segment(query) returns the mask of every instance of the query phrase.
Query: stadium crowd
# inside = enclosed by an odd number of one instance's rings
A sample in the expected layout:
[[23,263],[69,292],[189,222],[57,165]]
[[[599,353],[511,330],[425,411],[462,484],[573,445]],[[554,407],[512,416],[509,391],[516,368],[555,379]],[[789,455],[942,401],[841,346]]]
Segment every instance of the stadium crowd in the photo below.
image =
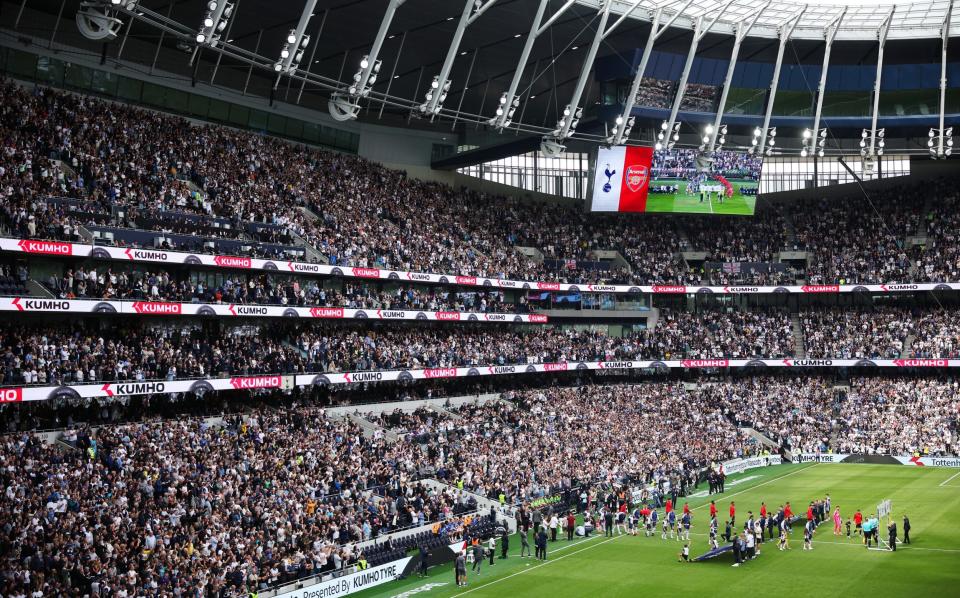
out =
[[414,445],[366,438],[354,423],[325,417],[322,409],[303,408],[227,418],[222,425],[201,420],[163,421],[67,431],[63,439],[77,448],[69,451],[26,435],[4,437],[0,451],[3,520],[0,592],[10,597],[29,590],[43,596],[236,596],[304,577],[344,568],[362,554],[355,544],[401,528],[444,520],[471,509],[462,496],[426,488],[417,482],[419,457]]
[[909,310],[898,308],[877,308],[867,311],[831,309],[801,312],[800,317],[807,357],[816,358],[868,359],[873,358],[891,359],[900,357],[903,353],[908,336],[914,333],[916,324]]
[[[99,225],[130,226],[195,235],[167,241],[202,249],[202,239],[252,236],[251,255],[308,245],[336,264],[526,279],[559,279],[563,281],[657,283],[729,281],[729,277],[688,270],[677,252],[682,249],[708,252],[713,259],[725,261],[771,261],[782,248],[808,251],[809,266],[802,274],[807,283],[859,283],[943,280],[957,273],[955,244],[956,192],[948,180],[935,183],[949,201],[925,211],[927,191],[902,185],[846,201],[801,202],[790,206],[762,206],[758,218],[702,221],[688,218],[608,218],[560,205],[537,205],[416,180],[359,158],[292,145],[272,138],[216,126],[196,125],[175,117],[41,88],[29,90],[11,83],[1,83],[0,126],[4,141],[0,170],[1,220],[14,236],[77,240],[80,226]],[[683,150],[657,155],[653,170],[657,177],[685,176],[694,169],[695,152]],[[630,271],[618,268],[578,268],[575,263],[602,249],[619,251],[630,261]],[[757,169],[754,157],[723,151],[715,157],[715,167],[731,175],[746,176]],[[531,246],[566,266],[558,268],[526,258],[515,246]],[[925,231],[928,244],[921,250],[908,245],[906,237]],[[764,276],[754,275],[748,282],[764,281]],[[767,279],[780,283],[783,273]]]
[[[780,310],[686,312],[663,309],[653,329],[636,328],[611,336],[598,327],[569,328],[546,325],[394,322],[371,326],[362,320],[341,322],[313,320],[306,324],[284,322],[210,325],[203,322],[154,323],[126,321],[117,326],[105,326],[106,322],[75,322],[67,325],[11,323],[0,333],[0,380],[5,384],[35,384],[46,385],[93,382],[191,379],[205,376],[307,373],[623,360],[791,358],[798,354],[791,315]],[[806,310],[799,315],[806,357],[816,359],[894,359],[903,357],[956,358],[960,336],[954,310],[911,313],[903,308],[877,308],[870,310]]]
[[307,326],[245,324],[214,329],[197,324],[153,325],[130,323],[115,327],[9,324],[0,334],[0,379],[6,384],[61,384],[124,380],[169,380],[221,375],[248,375],[272,373],[299,373],[591,361],[630,359],[789,357],[794,354],[790,318],[781,313],[737,312],[707,312],[700,314],[666,313],[655,328],[613,336],[591,329],[580,330],[538,326],[526,330],[517,325],[473,324],[427,326],[398,323],[372,328],[362,322],[312,322]]

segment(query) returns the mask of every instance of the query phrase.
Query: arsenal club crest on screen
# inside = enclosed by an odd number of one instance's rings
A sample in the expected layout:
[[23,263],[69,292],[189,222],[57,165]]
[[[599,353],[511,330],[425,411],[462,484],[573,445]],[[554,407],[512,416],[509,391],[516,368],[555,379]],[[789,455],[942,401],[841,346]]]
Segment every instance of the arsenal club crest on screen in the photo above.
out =
[[632,165],[627,168],[625,174],[625,184],[630,191],[635,192],[643,188],[647,182],[648,176],[648,168],[643,165]]

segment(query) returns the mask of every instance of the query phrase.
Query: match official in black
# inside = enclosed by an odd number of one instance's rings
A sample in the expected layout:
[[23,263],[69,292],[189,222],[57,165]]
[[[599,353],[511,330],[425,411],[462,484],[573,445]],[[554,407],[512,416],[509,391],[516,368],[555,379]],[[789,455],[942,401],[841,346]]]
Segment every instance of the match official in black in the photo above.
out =
[[909,518],[904,514],[903,521],[903,531],[904,535],[903,542],[905,544],[911,544],[909,534],[911,528]]
[[888,526],[888,542],[890,551],[896,551],[897,535],[897,527],[895,521],[891,520]]

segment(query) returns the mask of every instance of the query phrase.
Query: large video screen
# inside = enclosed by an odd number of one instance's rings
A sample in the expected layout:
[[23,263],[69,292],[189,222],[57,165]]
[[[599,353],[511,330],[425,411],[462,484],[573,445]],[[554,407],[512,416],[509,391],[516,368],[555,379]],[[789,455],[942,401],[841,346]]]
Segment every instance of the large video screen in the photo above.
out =
[[655,152],[651,148],[620,146],[609,148],[600,148],[596,165],[591,211],[669,213],[693,213],[739,215],[754,215],[762,163],[762,159],[745,153],[719,150],[710,158],[696,150],[678,149]]

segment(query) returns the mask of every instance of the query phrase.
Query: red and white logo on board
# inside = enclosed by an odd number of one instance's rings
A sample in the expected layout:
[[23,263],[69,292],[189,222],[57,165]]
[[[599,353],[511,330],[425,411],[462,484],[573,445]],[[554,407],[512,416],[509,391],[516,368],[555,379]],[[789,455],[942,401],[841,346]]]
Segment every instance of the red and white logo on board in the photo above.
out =
[[626,168],[625,175],[625,183],[628,189],[633,192],[637,192],[644,187],[647,181],[649,174],[648,168],[643,165],[631,165]]

